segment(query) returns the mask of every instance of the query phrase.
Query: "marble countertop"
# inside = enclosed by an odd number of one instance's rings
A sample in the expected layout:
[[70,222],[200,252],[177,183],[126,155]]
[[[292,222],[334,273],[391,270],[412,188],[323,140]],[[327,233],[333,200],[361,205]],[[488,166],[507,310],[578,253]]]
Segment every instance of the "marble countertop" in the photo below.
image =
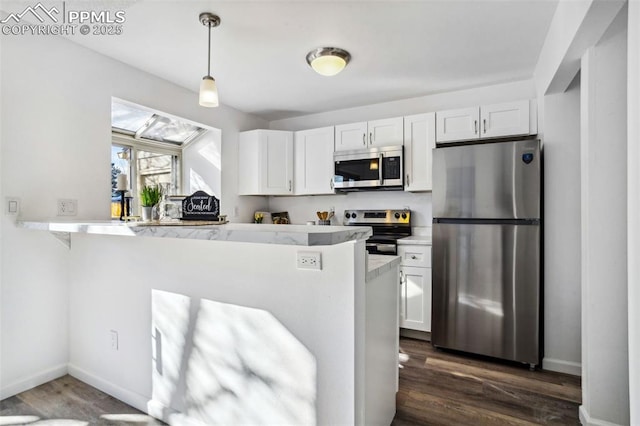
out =
[[414,235],[407,237],[396,240],[398,245],[432,245],[432,240],[431,236],[427,235]]
[[209,240],[307,246],[313,246],[334,245],[350,241],[367,239],[372,233],[371,227],[337,226],[282,225],[229,223],[220,225],[206,225],[202,226],[186,225],[182,226],[142,225],[132,222],[126,223],[118,221],[71,221],[49,220],[18,220],[17,225],[22,228],[47,231],[57,234],[81,233],[110,235]]
[[400,256],[381,255],[367,254],[367,264],[366,281],[369,281],[374,278],[382,274],[392,268],[400,264],[401,260]]

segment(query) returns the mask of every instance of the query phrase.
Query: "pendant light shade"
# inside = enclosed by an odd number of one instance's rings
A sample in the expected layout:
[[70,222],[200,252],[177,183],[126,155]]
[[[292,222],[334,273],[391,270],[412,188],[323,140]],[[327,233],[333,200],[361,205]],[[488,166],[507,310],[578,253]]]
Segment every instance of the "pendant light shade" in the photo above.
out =
[[217,87],[214,79],[210,76],[205,76],[202,80],[200,85],[199,100],[199,105],[206,107],[215,107],[219,106],[219,103]]
[[204,107],[216,107],[219,105],[219,101],[217,87],[215,80],[211,75],[210,71],[211,55],[211,28],[216,27],[220,24],[220,18],[216,15],[206,12],[199,14],[199,20],[203,25],[208,27],[208,61],[207,65],[208,65],[207,75],[203,77],[200,85],[199,98],[199,104]]
[[342,71],[349,62],[351,57],[348,51],[339,48],[331,47],[322,47],[314,50],[308,53],[306,59],[309,65],[319,74],[326,76],[332,76],[337,74]]

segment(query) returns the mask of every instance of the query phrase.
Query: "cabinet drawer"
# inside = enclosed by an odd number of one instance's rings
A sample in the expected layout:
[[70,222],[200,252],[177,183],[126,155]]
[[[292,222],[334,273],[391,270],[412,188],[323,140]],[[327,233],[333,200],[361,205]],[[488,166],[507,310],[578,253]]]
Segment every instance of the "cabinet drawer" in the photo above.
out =
[[431,267],[431,246],[423,245],[398,245],[398,254],[401,258],[401,265],[406,266],[427,267]]

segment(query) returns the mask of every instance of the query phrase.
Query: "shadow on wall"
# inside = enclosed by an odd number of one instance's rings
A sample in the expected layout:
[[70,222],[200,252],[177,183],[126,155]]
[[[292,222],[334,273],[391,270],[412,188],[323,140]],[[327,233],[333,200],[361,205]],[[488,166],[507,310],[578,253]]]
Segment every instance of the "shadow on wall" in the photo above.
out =
[[148,404],[149,414],[173,424],[194,425],[238,424],[316,424],[316,359],[273,315],[266,311],[202,299],[196,300],[183,295],[152,289],[152,328],[153,350],[152,400]]

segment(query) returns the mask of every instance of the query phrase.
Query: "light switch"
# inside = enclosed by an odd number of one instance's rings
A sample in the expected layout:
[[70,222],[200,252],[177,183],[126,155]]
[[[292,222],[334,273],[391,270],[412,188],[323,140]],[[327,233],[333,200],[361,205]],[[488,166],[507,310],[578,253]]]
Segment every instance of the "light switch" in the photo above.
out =
[[17,215],[19,212],[19,199],[15,198],[6,198],[6,214],[11,215]]

